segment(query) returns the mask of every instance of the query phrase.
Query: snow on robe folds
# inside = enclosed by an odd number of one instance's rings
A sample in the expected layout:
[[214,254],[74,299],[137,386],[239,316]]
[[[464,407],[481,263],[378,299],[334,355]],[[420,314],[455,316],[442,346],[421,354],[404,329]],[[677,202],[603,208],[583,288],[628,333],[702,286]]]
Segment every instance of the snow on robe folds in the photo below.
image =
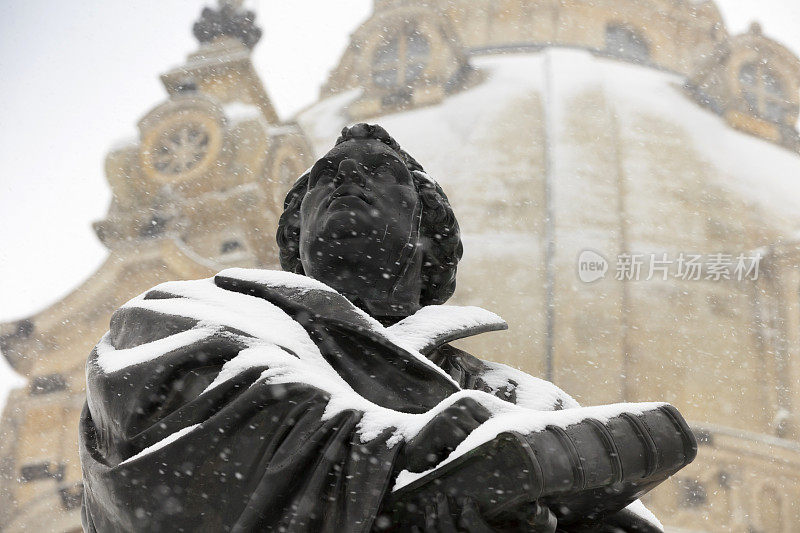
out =
[[[623,412],[639,414],[663,403],[620,404],[583,408],[554,385],[498,363],[482,362],[479,378],[482,390],[469,390],[426,357],[451,340],[506,327],[497,315],[476,307],[430,306],[390,327],[382,326],[328,286],[302,275],[265,270],[229,269],[212,279],[164,283],[128,302],[112,316],[110,331],[101,339],[87,362],[87,404],[81,420],[81,456],[84,472],[84,524],[88,531],[127,530],[214,530],[369,531],[385,495],[423,475],[404,471],[397,458],[404,442],[417,434],[435,415],[461,398],[470,397],[484,405],[494,415],[467,437],[441,465],[506,431],[532,432],[553,424],[564,427],[590,417],[605,421]],[[649,515],[637,501],[630,510]]]

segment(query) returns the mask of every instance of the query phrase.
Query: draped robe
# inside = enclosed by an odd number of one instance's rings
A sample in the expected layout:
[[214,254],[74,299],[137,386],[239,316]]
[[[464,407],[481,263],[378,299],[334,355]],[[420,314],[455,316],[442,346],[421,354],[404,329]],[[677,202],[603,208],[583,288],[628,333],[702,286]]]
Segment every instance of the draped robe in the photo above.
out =
[[499,412],[508,407],[543,412],[578,408],[577,402],[553,385],[501,364],[482,361],[447,344],[452,340],[507,327],[500,317],[477,307],[430,306],[388,328],[381,325],[332,289],[303,275],[263,270],[229,269],[208,280],[165,283],[135,298],[114,313],[109,330],[90,355],[87,365],[87,402],[81,418],[80,450],[84,476],[83,520],[86,531],[370,531],[403,466],[397,460],[404,444],[434,416],[459,398],[470,396]]

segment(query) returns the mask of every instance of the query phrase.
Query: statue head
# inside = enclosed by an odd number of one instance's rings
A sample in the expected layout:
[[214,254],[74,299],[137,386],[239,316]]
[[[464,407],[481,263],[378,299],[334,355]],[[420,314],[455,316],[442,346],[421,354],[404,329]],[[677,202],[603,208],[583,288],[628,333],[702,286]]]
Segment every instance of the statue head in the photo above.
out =
[[442,304],[454,293],[457,263],[462,254],[459,227],[445,193],[381,126],[362,124],[343,129],[334,147],[299,178],[287,195],[277,233],[281,265],[284,270],[307,275],[326,283],[377,318],[394,319],[413,314],[421,305]]

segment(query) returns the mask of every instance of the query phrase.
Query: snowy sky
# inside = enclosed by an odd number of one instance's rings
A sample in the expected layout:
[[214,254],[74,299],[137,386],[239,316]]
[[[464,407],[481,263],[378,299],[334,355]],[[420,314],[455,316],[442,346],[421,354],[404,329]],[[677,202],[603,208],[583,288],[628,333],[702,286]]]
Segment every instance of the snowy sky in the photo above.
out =
[[[55,2],[42,0],[19,0],[0,4],[0,99],[5,105],[0,117],[0,203],[0,322],[23,317],[42,309],[70,291],[97,268],[106,254],[90,227],[91,222],[102,218],[110,199],[103,172],[104,158],[110,146],[122,139],[136,137],[135,121],[166,97],[157,75],[180,63],[196,46],[190,30],[202,7],[213,0],[164,0]],[[291,0],[249,0],[245,5],[255,10],[264,34],[252,57],[280,116],[285,118],[317,99],[318,89],[343,52],[351,32],[371,13],[371,0]],[[800,3],[795,0],[761,0],[757,3],[738,0],[717,0],[731,33],[745,31],[752,19],[761,22],[765,33],[800,53]]]

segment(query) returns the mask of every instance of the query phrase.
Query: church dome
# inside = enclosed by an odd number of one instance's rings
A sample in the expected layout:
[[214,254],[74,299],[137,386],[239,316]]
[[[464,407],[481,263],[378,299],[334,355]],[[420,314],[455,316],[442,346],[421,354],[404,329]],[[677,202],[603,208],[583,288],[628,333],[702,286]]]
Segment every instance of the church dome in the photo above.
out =
[[[710,392],[704,373],[692,375],[699,367],[736,381],[742,358],[749,357],[740,338],[725,340],[730,328],[750,328],[749,313],[719,312],[726,302],[751,292],[752,284],[678,279],[675,275],[628,285],[614,278],[614,264],[619,253],[667,255],[667,260],[677,260],[680,254],[754,255],[760,248],[791,240],[800,227],[800,215],[794,199],[800,197],[800,157],[794,152],[730,128],[723,119],[687,98],[681,75],[598,57],[586,51],[552,48],[538,52],[475,56],[470,59],[483,81],[433,105],[368,118],[383,125],[447,192],[464,233],[465,253],[461,263],[456,301],[490,307],[510,320],[514,349],[500,358],[544,375],[549,342],[554,379],[580,398],[594,402],[667,396],[668,400],[701,406],[697,399]],[[351,122],[347,107],[362,96],[358,88],[322,100],[296,117],[319,157],[327,152],[341,127]],[[587,285],[577,275],[578,255],[589,248],[604,256],[611,266],[603,280]],[[714,318],[719,328],[697,327],[683,321],[692,314]],[[758,396],[758,387],[742,372],[740,394]],[[718,404],[718,422],[728,421],[737,401]],[[693,353],[704,345],[713,356],[695,360]],[[552,291],[553,315],[547,319],[547,290]],[[581,390],[588,377],[602,389]],[[666,359],[681,378],[663,372]],[[739,418],[741,428],[752,427],[753,419]],[[557,328],[548,341],[547,321]],[[624,297],[632,309],[621,315]],[[632,311],[635,306],[659,317]],[[547,281],[547,269],[553,269],[553,280]],[[628,365],[628,380],[619,376]],[[694,418],[706,418],[704,409]]]

